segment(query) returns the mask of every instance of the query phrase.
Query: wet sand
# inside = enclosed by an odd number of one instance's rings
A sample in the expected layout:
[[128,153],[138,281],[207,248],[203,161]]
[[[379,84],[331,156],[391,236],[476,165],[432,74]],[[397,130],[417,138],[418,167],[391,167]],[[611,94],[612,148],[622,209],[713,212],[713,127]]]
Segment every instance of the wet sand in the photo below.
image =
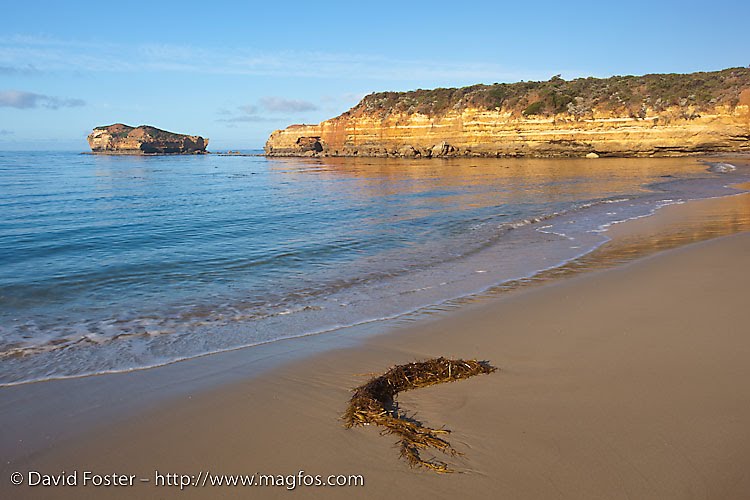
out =
[[[289,495],[284,487],[155,487],[154,472],[196,475],[209,471],[214,474],[363,474],[364,487],[318,488],[298,487],[294,494],[305,498],[394,497],[433,498],[463,497],[606,499],[747,498],[750,486],[750,394],[744,389],[750,373],[750,342],[745,311],[750,271],[750,232],[741,233],[668,250],[608,269],[579,273],[466,305],[458,311],[355,342],[254,374],[241,362],[242,352],[131,374],[31,385],[0,393],[0,405],[29,405],[27,429],[56,419],[54,401],[71,388],[106,387],[114,409],[123,398],[166,391],[168,374],[180,369],[183,379],[202,378],[210,364],[209,379],[223,370],[249,373],[243,380],[172,392],[170,398],[109,423],[91,422],[88,433],[56,433],[45,446],[13,448],[14,459],[3,461],[0,493],[7,498],[248,497],[272,498]],[[465,456],[447,459],[460,473],[444,475],[409,468],[398,456],[394,436],[380,436],[377,428],[343,429],[340,419],[353,387],[394,364],[440,355],[488,360],[501,369],[498,373],[401,394],[399,405],[426,425],[452,429],[449,440]],[[53,473],[88,470],[106,474],[132,474],[151,481],[127,487],[14,487],[8,483],[11,471]],[[692,210],[704,213],[718,203],[732,203],[744,215],[749,197],[737,196],[732,199],[709,200],[663,209],[657,216],[616,226],[611,232],[624,249],[633,234],[663,236]],[[20,418],[5,427],[4,447],[24,422]],[[104,411],[93,407],[80,412],[78,420]],[[695,234],[695,240],[728,233]],[[46,401],[45,416],[33,411]],[[59,419],[77,419],[66,411]],[[744,222],[729,233],[745,230]]]

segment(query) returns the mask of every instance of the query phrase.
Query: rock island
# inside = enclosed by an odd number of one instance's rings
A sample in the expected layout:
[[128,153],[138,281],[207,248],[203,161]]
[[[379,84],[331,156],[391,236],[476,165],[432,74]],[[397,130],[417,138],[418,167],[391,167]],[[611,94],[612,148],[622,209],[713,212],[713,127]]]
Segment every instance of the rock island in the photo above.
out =
[[97,127],[88,135],[87,140],[92,152],[96,153],[119,154],[200,154],[205,153],[209,140],[200,136],[195,136],[173,133],[146,125],[134,127],[118,123],[113,125]]

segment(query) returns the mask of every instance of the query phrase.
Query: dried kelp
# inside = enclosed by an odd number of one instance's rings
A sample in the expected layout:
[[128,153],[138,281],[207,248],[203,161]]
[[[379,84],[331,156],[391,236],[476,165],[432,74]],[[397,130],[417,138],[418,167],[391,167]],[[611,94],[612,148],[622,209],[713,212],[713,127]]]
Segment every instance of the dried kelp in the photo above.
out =
[[440,473],[452,472],[447,463],[436,460],[425,460],[421,456],[419,451],[430,447],[452,456],[461,455],[442,437],[451,431],[444,429],[435,429],[427,427],[399,412],[394,399],[399,392],[468,378],[480,374],[489,374],[497,369],[484,361],[438,358],[394,366],[383,375],[373,378],[363,385],[356,388],[343,418],[346,427],[374,424],[384,427],[383,433],[399,435],[400,455],[413,467],[422,466]]

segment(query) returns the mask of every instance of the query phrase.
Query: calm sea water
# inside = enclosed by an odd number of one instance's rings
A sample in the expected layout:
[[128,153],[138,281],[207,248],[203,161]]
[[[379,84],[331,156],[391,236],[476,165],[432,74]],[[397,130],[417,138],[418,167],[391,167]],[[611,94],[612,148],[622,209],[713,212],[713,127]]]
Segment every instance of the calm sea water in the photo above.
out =
[[[722,192],[723,183],[696,160],[464,160],[270,159],[248,156],[98,156],[56,152],[0,153],[0,384],[142,368],[218,351],[319,332],[395,316],[549,268],[590,251],[604,241],[601,229],[612,222],[645,215],[662,205]],[[644,186],[661,181],[656,190]]]

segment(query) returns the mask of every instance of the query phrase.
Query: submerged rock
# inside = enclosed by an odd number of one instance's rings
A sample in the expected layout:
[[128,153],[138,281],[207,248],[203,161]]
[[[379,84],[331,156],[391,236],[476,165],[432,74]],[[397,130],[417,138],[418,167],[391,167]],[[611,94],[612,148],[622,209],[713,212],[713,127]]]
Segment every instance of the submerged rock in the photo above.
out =
[[709,167],[708,171],[716,173],[727,173],[736,170],[736,168],[734,165],[727,163],[714,163],[708,162]]
[[118,123],[108,126],[96,127],[87,137],[88,144],[93,152],[98,153],[123,154],[198,154],[205,153],[209,140],[200,136],[192,136],[170,132],[146,125],[134,127]]

